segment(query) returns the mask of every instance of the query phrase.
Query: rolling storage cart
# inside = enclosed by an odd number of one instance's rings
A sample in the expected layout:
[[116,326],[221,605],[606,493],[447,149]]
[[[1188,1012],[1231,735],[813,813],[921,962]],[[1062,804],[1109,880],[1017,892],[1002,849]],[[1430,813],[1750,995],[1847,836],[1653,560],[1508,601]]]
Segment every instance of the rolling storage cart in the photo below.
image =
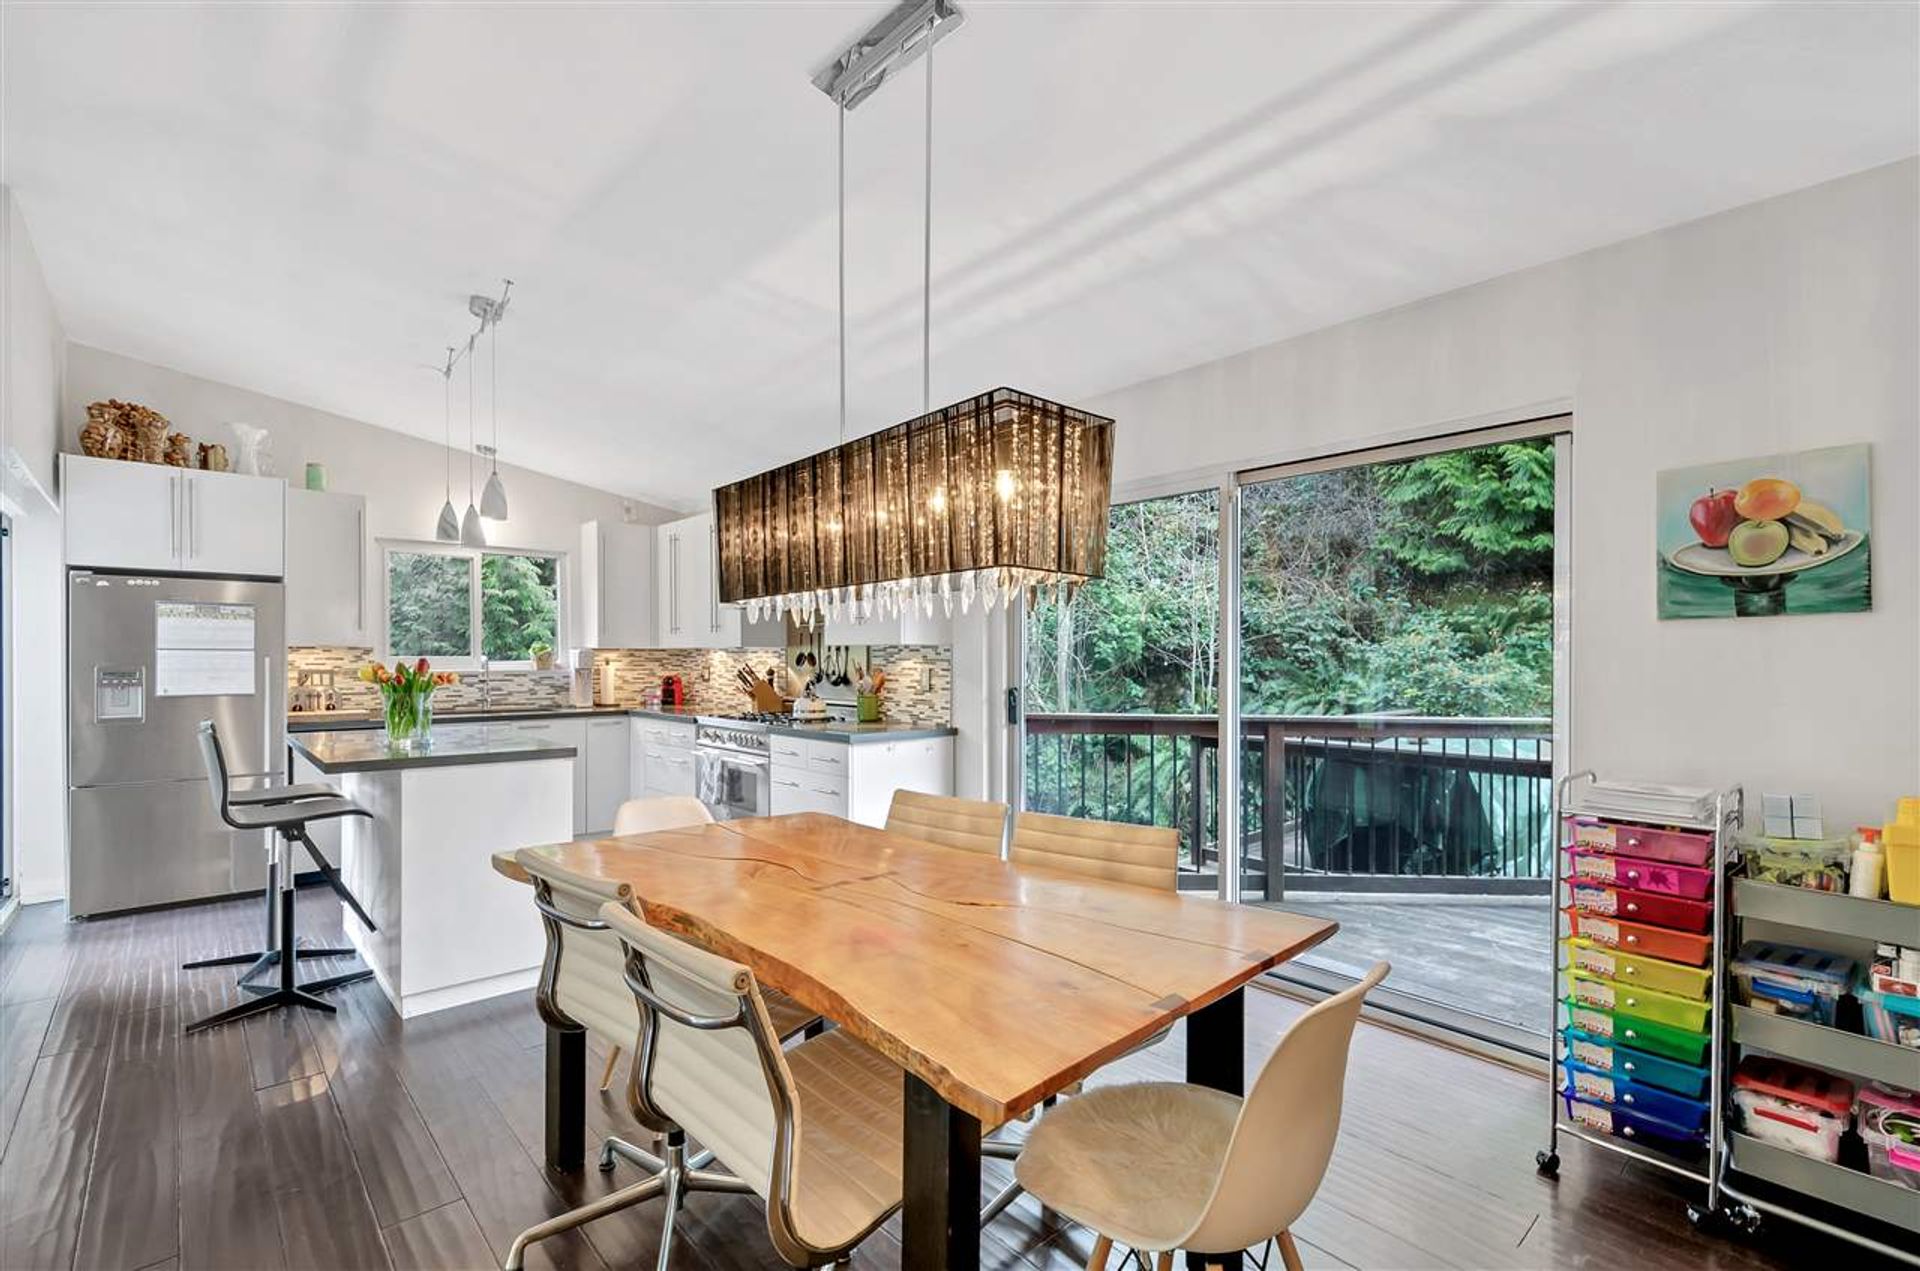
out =
[[1548,1146],[1535,1156],[1542,1175],[1558,1173],[1560,1139],[1564,1134],[1695,1181],[1706,1189],[1706,1213],[1718,1212],[1725,1131],[1718,1092],[1725,1088],[1724,995],[1724,880],[1743,800],[1737,788],[1714,795],[1710,811],[1675,796],[1672,807],[1614,808],[1580,797],[1599,788],[1591,771],[1567,776],[1556,789],[1557,838],[1551,875],[1556,911],[1552,987],[1556,1028]]
[[[1920,1191],[1865,1171],[1859,1158],[1832,1162],[1754,1136],[1743,1126],[1729,1132],[1719,1161],[1718,1194],[1734,1203],[1719,1215],[1750,1231],[1764,1214],[1791,1220],[1920,1267]],[[1920,907],[1734,877],[1726,887],[1729,913],[1716,962],[1727,965],[1746,940],[1849,951],[1868,950],[1878,942],[1909,943],[1920,937]],[[1737,1055],[1759,1054],[1796,1062],[1859,1082],[1866,1102],[1900,1098],[1865,1089],[1873,1081],[1904,1092],[1920,1090],[1920,1051],[1832,1026],[1817,1008],[1800,1015],[1759,1010],[1729,1000],[1724,1007],[1731,1052]],[[1795,1203],[1801,1197],[1815,1198],[1830,1209],[1866,1216],[1909,1238],[1898,1248]],[[1730,1093],[1716,1082],[1716,1103],[1724,1103]],[[1748,1180],[1769,1184],[1763,1196]]]

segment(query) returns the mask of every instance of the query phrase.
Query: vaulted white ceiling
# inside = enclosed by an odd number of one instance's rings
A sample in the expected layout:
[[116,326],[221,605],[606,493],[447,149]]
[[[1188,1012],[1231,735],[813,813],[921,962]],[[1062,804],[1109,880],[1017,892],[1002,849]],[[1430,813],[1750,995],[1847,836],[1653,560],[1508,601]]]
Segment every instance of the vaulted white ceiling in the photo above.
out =
[[[17,194],[71,338],[434,439],[440,435],[440,384],[424,367],[469,328],[464,296],[516,279],[515,305],[501,332],[502,456],[516,463],[630,494],[691,507],[711,485],[818,448],[836,438],[834,112],[808,74],[889,5],[871,4],[156,6],[9,3],[4,10],[4,178]],[[1069,400],[1916,152],[1916,7],[1907,4],[961,4],[969,21],[936,51],[932,396],[936,405],[1002,382]],[[915,67],[848,117],[851,433],[894,423],[919,411],[922,82]]]

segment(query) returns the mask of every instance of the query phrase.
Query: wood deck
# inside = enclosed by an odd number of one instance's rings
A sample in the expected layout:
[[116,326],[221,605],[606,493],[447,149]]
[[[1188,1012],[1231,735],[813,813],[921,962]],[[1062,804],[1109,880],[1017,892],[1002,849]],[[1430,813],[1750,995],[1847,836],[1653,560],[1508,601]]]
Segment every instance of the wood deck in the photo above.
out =
[[1327,899],[1305,892],[1290,894],[1277,908],[1337,921],[1342,929],[1303,960],[1356,977],[1382,957],[1393,964],[1390,985],[1400,992],[1513,1025],[1545,1038],[1551,1027],[1549,997],[1551,898],[1380,896],[1366,895]]
[[[525,993],[400,1023],[372,982],[335,992],[339,1015],[284,1013],[182,1038],[181,1022],[236,1001],[229,970],[177,971],[180,960],[248,947],[259,937],[257,901],[69,924],[58,905],[27,908],[0,944],[0,1267],[97,1268],[489,1268],[519,1229],[635,1177],[628,1167],[569,1179],[542,1169],[542,1028]],[[1755,1247],[1698,1237],[1682,1217],[1683,1189],[1631,1163],[1569,1142],[1559,1183],[1538,1179],[1531,1158],[1541,1144],[1545,1093],[1537,1079],[1366,1024],[1357,1033],[1342,1134],[1323,1189],[1296,1228],[1308,1267],[1496,1267],[1775,1268],[1869,1264],[1858,1252],[1781,1227]],[[725,1271],[777,1265],[753,1198],[698,1195],[686,1207],[676,1268]],[[1059,1271],[1084,1265],[1089,1236],[1025,1198],[985,1231],[984,1266]],[[536,1248],[528,1266],[596,1269],[653,1264],[659,1212],[643,1205]],[[1301,1007],[1258,990],[1248,995],[1248,1061],[1257,1062]],[[1164,1044],[1102,1072],[1096,1080],[1177,1078],[1183,1069],[1180,1029]],[[338,903],[311,890],[300,897],[304,933],[338,943]],[[589,1133],[639,1133],[615,1099],[589,1095]],[[878,1271],[898,1266],[897,1221],[859,1250],[853,1265]],[[989,1161],[988,1189],[1005,1180],[1005,1165]]]

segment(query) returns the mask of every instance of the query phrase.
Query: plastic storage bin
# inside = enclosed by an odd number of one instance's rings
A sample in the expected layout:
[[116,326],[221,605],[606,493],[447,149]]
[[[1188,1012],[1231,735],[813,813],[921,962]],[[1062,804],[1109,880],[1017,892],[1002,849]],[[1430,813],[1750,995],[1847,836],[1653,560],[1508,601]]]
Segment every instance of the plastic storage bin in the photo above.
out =
[[1576,910],[1568,910],[1570,927],[1576,935],[1604,947],[1614,948],[1693,966],[1705,967],[1710,959],[1712,942],[1709,936],[1684,933]]
[[1572,1086],[1562,1089],[1568,1120],[1591,1131],[1635,1141],[1645,1141],[1668,1150],[1697,1149],[1704,1141],[1704,1135],[1699,1131],[1670,1123],[1636,1110],[1577,1097]]
[[1708,869],[1691,867],[1604,852],[1587,848],[1577,848],[1570,851],[1567,872],[1570,878],[1589,879],[1650,892],[1700,900],[1710,897],[1714,874]]
[[1616,1074],[1693,1099],[1705,1099],[1711,1074],[1707,1067],[1690,1065],[1642,1051],[1570,1027],[1564,1030],[1564,1059],[1598,1071]]
[[1711,991],[1712,973],[1710,968],[1690,966],[1601,945],[1583,937],[1563,941],[1566,965],[1573,970],[1692,999],[1705,999]]
[[1706,865],[1713,857],[1713,838],[1711,834],[1649,827],[1630,823],[1618,823],[1597,818],[1576,816],[1571,818],[1573,846],[1601,852],[1615,852],[1654,861],[1660,861],[1696,867]]
[[1864,976],[1854,984],[1852,992],[1861,1006],[1864,1029],[1867,1035],[1877,1040],[1920,1050],[1920,999],[1903,995],[1878,992],[1869,988]]
[[1877,1083],[1868,1083],[1858,1091],[1854,1126],[1867,1147],[1870,1172],[1876,1177],[1920,1191],[1920,1096]]
[[1746,941],[1729,967],[1736,985],[1736,997],[1745,1005],[1830,1026],[1835,1022],[1837,1003],[1858,974],[1858,963],[1837,954],[1767,941]]
[[1569,886],[1573,905],[1578,909],[1610,917],[1695,933],[1704,933],[1710,928],[1713,910],[1711,904],[1587,881],[1573,880]]
[[1759,1054],[1743,1057],[1734,1076],[1734,1102],[1740,1112],[1744,1130],[1755,1139],[1832,1163],[1838,1160],[1842,1136],[1849,1125],[1854,1096],[1853,1083],[1828,1073]]
[[1703,1132],[1707,1125],[1709,1106],[1705,1100],[1688,1098],[1624,1076],[1573,1063],[1566,1066],[1569,1082],[1576,1098],[1628,1108],[1689,1132]]
[[1569,999],[1563,1003],[1567,1010],[1568,1023],[1581,1032],[1688,1065],[1704,1063],[1710,1040],[1709,1035],[1676,1028],[1619,1011],[1586,1005]]
[[1571,996],[1579,1004],[1627,1013],[1640,1019],[1690,1032],[1697,1032],[1705,1028],[1710,1007],[1706,1001],[1686,998],[1608,979],[1592,977],[1576,971],[1571,980]]

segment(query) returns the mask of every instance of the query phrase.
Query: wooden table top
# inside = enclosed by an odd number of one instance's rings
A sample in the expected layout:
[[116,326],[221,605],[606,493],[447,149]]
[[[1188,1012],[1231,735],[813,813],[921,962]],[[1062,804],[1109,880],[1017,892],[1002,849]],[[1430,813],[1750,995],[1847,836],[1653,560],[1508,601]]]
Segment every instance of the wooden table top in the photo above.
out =
[[[1337,923],[1293,914],[1095,879],[945,848],[818,814],[798,814],[560,845],[550,849],[568,871],[629,883],[650,922],[751,967],[761,981],[820,1011],[990,1127],[1002,1123],[1140,1043],[1167,1025],[1333,935]],[[526,880],[510,859],[495,859],[500,873]]]

